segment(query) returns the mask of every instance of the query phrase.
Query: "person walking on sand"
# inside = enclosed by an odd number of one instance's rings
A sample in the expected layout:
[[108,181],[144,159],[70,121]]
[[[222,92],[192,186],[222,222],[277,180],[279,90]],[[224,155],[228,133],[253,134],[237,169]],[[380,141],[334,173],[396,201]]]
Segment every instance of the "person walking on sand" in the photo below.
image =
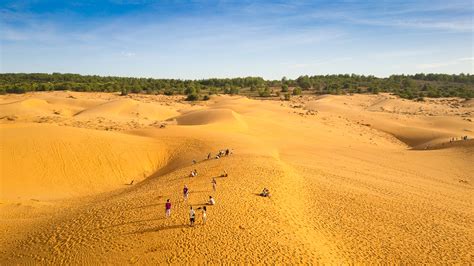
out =
[[212,182],[213,191],[216,191],[216,187],[217,183],[215,178],[213,178],[211,184]]
[[204,226],[206,224],[207,216],[207,210],[206,206],[203,206],[202,209],[202,220]]
[[215,201],[213,197],[211,196],[209,196],[209,199],[208,204],[211,205],[215,205],[216,202]]
[[185,185],[183,189],[183,196],[185,201],[188,199],[189,191],[188,187]]
[[195,220],[195,212],[192,206],[191,205],[189,214],[190,216],[190,226],[194,226]]
[[170,217],[171,215],[171,204],[170,199],[167,199],[165,206],[165,213],[166,217]]

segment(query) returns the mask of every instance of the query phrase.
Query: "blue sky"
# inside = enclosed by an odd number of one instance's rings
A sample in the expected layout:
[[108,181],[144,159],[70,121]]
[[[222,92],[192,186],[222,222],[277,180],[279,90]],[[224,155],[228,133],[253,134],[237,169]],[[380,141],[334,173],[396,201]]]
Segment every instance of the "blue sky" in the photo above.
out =
[[0,72],[54,72],[142,77],[195,79],[217,77],[260,76],[270,79],[279,79],[283,76],[294,78],[300,75],[351,73],[385,76],[404,73],[473,73],[473,5],[471,0],[429,1],[358,1],[354,0],[336,1],[183,1],[122,0],[96,1],[0,0]]

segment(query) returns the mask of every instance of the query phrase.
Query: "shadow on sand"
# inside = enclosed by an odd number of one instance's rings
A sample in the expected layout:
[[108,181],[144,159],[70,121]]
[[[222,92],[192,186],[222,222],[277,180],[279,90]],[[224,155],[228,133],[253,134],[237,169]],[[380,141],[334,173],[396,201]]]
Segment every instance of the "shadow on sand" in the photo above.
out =
[[271,199],[271,196],[266,196],[266,197],[261,195],[261,193],[252,193],[253,195],[263,198]]
[[151,207],[157,206],[164,205],[164,203],[155,203],[157,204],[152,204],[140,206],[135,207],[127,209],[130,210],[141,209]]
[[102,227],[99,229],[103,230],[102,229],[112,228],[125,225],[129,225],[137,223],[144,222],[156,221],[164,219],[164,217],[161,218],[151,219],[150,219],[134,221],[119,223],[121,224],[115,224],[107,226]]
[[201,190],[199,191],[191,191],[189,192],[190,194],[195,193],[200,193],[209,192],[213,192],[210,190]]
[[157,232],[162,231],[175,229],[191,227],[187,224],[180,224],[178,225],[160,226],[149,228],[139,230],[129,233],[132,234],[140,234],[152,232]]

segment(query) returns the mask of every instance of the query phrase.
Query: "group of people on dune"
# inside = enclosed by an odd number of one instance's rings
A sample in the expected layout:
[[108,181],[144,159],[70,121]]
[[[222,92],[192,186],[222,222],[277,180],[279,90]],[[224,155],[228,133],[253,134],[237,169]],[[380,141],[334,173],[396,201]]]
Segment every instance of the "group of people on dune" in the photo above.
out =
[[[189,215],[190,221],[190,226],[194,226],[196,217],[196,212],[192,205],[190,207]],[[207,206],[201,206],[203,207],[198,207],[197,210],[201,210],[202,224],[206,224],[207,216]],[[171,204],[170,199],[167,199],[166,203],[165,204],[165,214],[167,218],[172,216],[171,215]],[[187,201],[189,196],[189,188],[185,185],[183,189],[183,193],[184,201]],[[209,196],[209,201],[208,199],[207,205],[215,205],[216,203],[215,199],[211,196]],[[216,183],[214,178],[213,181],[213,188],[215,192],[215,185]]]
[[[214,158],[216,159],[220,159],[221,157],[231,155],[232,153],[232,151],[228,148],[224,150],[220,150],[216,155]],[[208,153],[207,160],[211,159],[212,156],[211,153]]]
[[[189,216],[190,222],[190,226],[194,226],[196,219],[196,210],[190,205]],[[206,224],[207,216],[207,206],[203,206],[196,209],[201,211],[202,223],[203,225]],[[171,209],[172,205],[170,199],[167,199],[165,206],[165,214],[166,218],[171,217]],[[220,150],[218,154],[217,154],[215,158],[218,159],[223,156],[227,156],[232,153],[229,148],[225,150]],[[188,201],[190,189],[186,186],[188,185],[184,185],[183,190],[183,195],[184,201]],[[270,191],[265,187],[259,195],[263,197],[270,197]],[[210,195],[207,204],[211,206],[216,204],[215,199]],[[211,182],[213,191],[216,191],[217,183],[216,179],[213,177]],[[190,172],[190,177],[197,177],[197,170],[195,169]],[[228,177],[228,174],[226,170],[224,170],[220,177]],[[209,153],[206,159],[211,159],[211,153]],[[196,160],[193,160],[193,164],[197,164]]]
[[[196,210],[190,205],[189,216],[190,222],[190,226],[194,226],[196,218]],[[202,224],[205,224],[207,219],[207,206],[203,206],[196,209],[201,210]],[[165,217],[171,217],[171,210],[172,204],[168,198],[165,204]],[[227,156],[231,154],[230,148],[225,150],[221,150],[216,156],[216,160],[223,156]],[[183,195],[184,201],[187,201],[189,196],[189,189],[186,184],[183,189]],[[207,205],[215,205],[216,203],[215,199],[210,195],[208,200]],[[217,182],[215,178],[212,178],[211,184],[212,184],[213,191],[216,191],[217,186]],[[198,175],[197,168],[191,171],[189,177],[195,177]],[[228,177],[228,174],[226,170],[224,170],[220,177]],[[207,159],[211,159],[211,153],[209,153]],[[193,160],[193,164],[196,164],[198,162],[195,160]]]
[[[467,136],[462,136],[461,135],[460,140],[468,140],[468,136],[466,135]],[[454,137],[450,139],[450,143],[458,140],[458,138],[456,137]]]

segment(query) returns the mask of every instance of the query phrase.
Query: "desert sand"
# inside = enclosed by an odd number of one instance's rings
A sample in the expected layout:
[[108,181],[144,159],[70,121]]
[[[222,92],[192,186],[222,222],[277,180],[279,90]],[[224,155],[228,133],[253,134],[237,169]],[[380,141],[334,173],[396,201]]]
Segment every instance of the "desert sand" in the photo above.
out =
[[[454,98],[430,99],[420,103],[385,94],[371,95],[313,96],[292,97],[291,101],[259,100],[238,96],[214,96],[207,102],[187,103],[181,96],[127,95],[62,91],[0,96],[0,174],[0,264],[54,263],[61,264],[251,263],[391,263],[468,264],[474,262],[473,214],[474,102]],[[189,226],[189,205],[197,208],[204,205],[211,194],[218,204],[208,207],[206,225],[202,224],[200,209],[194,227]],[[171,218],[165,218],[165,199],[172,202]],[[222,149],[230,149],[232,154],[218,159],[214,157]],[[264,186],[270,190],[271,198],[257,196]],[[182,191],[184,184],[190,188],[189,200],[184,201]],[[215,176],[218,190],[213,191],[211,181]],[[198,171],[198,177],[188,177],[193,168]],[[225,169],[228,177],[219,177]]]

